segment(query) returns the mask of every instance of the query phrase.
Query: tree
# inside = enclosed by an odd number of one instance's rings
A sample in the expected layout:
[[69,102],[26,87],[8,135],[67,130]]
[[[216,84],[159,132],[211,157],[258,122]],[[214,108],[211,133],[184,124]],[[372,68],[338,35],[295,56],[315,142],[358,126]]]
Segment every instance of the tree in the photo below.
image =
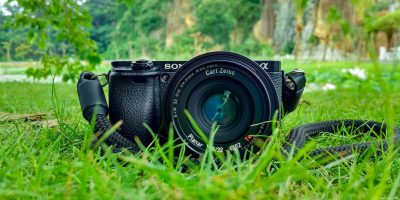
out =
[[295,46],[294,53],[296,57],[301,50],[301,46],[302,42],[301,39],[302,37],[303,23],[304,25],[303,21],[304,9],[305,11],[308,1],[309,0],[296,0],[296,25],[295,29],[296,33],[295,42]]
[[213,42],[227,46],[230,40],[230,34],[233,30],[237,22],[233,16],[232,9],[231,9],[229,1],[221,0],[203,0],[197,7],[195,11],[195,15],[197,19],[195,27],[196,30],[209,37],[212,38]]
[[322,60],[325,60],[326,58],[326,54],[329,46],[334,35],[332,33],[332,29],[333,29],[338,26],[338,22],[342,19],[342,15],[339,9],[338,10],[336,6],[330,6],[327,14],[325,19],[326,25],[326,31],[325,38],[323,38],[325,41],[324,51],[323,53]]
[[91,26],[89,32],[90,32],[90,36],[92,40],[96,41],[98,48],[99,53],[105,53],[110,45],[112,40],[112,33],[114,32],[117,21],[122,18],[122,14],[126,8],[124,5],[114,1],[104,0],[89,0],[84,4],[90,13],[92,20]]
[[293,53],[296,31],[295,33],[296,19],[296,9],[294,1],[290,0],[279,0],[277,5],[276,26],[274,33],[274,46],[277,51],[282,52],[289,54]]
[[235,21],[235,26],[233,29],[232,34],[231,41],[236,44],[240,44],[252,34],[252,29],[256,23],[260,18],[262,7],[259,2],[259,0],[231,0],[229,7],[231,7],[232,16]]
[[376,33],[380,31],[385,32],[387,39],[387,49],[390,49],[392,45],[393,37],[393,36],[395,32],[400,30],[400,10],[397,10],[397,11],[380,16],[373,20],[370,26],[367,27],[368,34],[369,33]]
[[[97,50],[96,44],[90,37],[88,30],[91,24],[91,17],[87,10],[80,5],[79,2],[72,0],[65,0],[61,1],[55,0],[19,0],[18,5],[21,9],[14,13],[8,20],[9,27],[14,29],[19,28],[28,28],[27,37],[30,42],[36,44],[44,51],[50,50],[53,42],[50,42],[53,36],[56,41],[67,43],[72,48],[71,56],[76,60],[72,61],[70,59],[56,55],[42,55],[41,59],[44,69],[29,69],[28,74],[39,78],[57,74],[62,75],[64,80],[75,80],[79,71],[89,70],[94,68],[101,60]],[[81,60],[86,61],[86,63],[82,63]]]
[[192,1],[188,0],[172,0],[172,1],[169,6],[171,8],[169,12],[167,12],[166,17],[166,25],[165,29],[166,34],[165,45],[166,48],[169,48],[173,46],[175,41],[175,37],[179,35],[184,34],[187,29],[191,29],[193,27],[194,23],[194,17],[192,13]]
[[12,43],[10,42],[2,42],[2,46],[4,49],[6,53],[5,56],[6,54],[6,59],[7,61],[11,61],[12,57],[11,59],[11,51]]
[[254,29],[254,34],[257,39],[261,42],[266,42],[272,40],[274,36],[274,33],[276,25],[276,16],[275,9],[277,4],[277,0],[263,0],[262,12],[261,13],[259,21],[255,24]]

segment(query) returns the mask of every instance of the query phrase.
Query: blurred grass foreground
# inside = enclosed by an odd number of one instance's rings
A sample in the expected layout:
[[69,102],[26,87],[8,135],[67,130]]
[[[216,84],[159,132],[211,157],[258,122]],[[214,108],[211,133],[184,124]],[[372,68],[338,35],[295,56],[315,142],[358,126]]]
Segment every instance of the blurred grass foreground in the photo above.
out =
[[[313,140],[295,156],[285,159],[280,156],[280,147],[290,129],[302,124],[334,119],[366,119],[385,122],[400,127],[400,68],[398,62],[400,58],[400,3],[396,0],[191,0],[146,0],[142,1],[122,0],[118,1],[102,0],[0,0],[0,199],[298,199],[399,199],[400,163],[399,148],[394,148],[378,156],[368,155],[363,157],[356,154],[328,162],[322,162],[306,156],[308,151],[316,148],[365,141],[371,141],[372,137],[355,136],[345,129],[337,130],[342,134],[334,135],[325,134]],[[138,155],[108,152],[102,153],[89,149],[93,130],[82,117],[76,92],[76,80],[79,73],[85,70],[107,72],[111,60],[145,57],[155,60],[187,60],[198,54],[215,50],[226,50],[236,52],[254,59],[273,59],[282,61],[282,68],[287,71],[298,67],[306,72],[308,83],[298,109],[285,117],[261,152],[246,161],[235,155],[227,155],[222,165],[217,165],[209,158],[197,166],[181,155],[177,165],[170,165],[171,149],[181,149],[171,143],[147,149]]]

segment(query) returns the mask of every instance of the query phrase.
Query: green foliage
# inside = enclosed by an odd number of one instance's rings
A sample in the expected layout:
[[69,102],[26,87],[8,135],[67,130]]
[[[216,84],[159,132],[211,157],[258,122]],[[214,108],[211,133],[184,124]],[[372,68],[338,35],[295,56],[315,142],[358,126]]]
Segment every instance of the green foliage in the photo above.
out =
[[245,55],[267,58],[273,56],[274,52],[274,51],[271,46],[267,43],[261,43],[251,36],[239,44],[234,43],[230,45],[230,50]]
[[[123,5],[112,3],[115,14],[113,17],[108,17],[110,24],[101,24],[100,26],[112,27],[107,33],[110,39],[109,41],[104,41],[105,45],[107,49],[104,53],[105,58],[114,59],[128,58],[137,55],[143,55],[141,56],[151,55],[159,50],[164,44],[160,37],[164,34],[165,23],[166,23],[164,14],[170,2],[169,0],[158,1],[154,0],[150,0],[146,1],[138,1],[134,3],[127,1]],[[92,7],[96,7],[96,2],[91,3],[87,6]],[[99,13],[104,13],[104,11],[100,11]],[[109,25],[113,23],[113,27]]]
[[[93,69],[101,60],[97,50],[96,43],[91,39],[87,29],[91,24],[90,14],[75,1],[71,0],[59,1],[55,1],[39,0],[35,1],[25,0],[19,0],[18,5],[24,9],[21,11],[13,13],[13,16],[8,18],[8,28],[28,28],[27,36],[29,42],[37,45],[42,50],[47,51],[53,48],[51,41],[55,41],[68,44],[74,54],[75,59],[86,61],[86,64],[72,65],[68,65],[69,74],[64,74],[64,79],[76,79],[76,72],[86,70]],[[55,57],[51,51],[44,55],[41,60],[43,64],[44,69],[31,69],[28,74],[41,75],[37,78],[48,76],[49,74],[56,75],[63,74],[68,58],[56,56]]]
[[116,2],[107,1],[101,0],[88,0],[85,4],[89,11],[92,18],[92,25],[89,30],[91,38],[97,43],[99,53],[103,53],[107,51],[112,40],[112,34],[115,30],[118,19],[122,18],[121,10],[123,10],[124,6]]
[[[114,1],[110,0],[88,0],[84,1],[70,0],[61,1],[51,0],[19,0],[17,5],[7,3],[3,5],[12,15],[7,16],[0,12],[0,61],[22,61],[26,60],[48,62],[52,63],[42,63],[43,68],[36,67],[29,70],[28,74],[40,78],[52,75],[62,75],[66,79],[75,79],[77,72],[94,69],[98,65],[102,58],[109,60],[114,59],[134,59],[140,57],[148,57],[154,59],[188,59],[201,52],[212,50],[224,50],[233,51],[250,56],[263,57],[271,55],[275,52],[287,54],[293,53],[297,42],[302,42],[299,32],[296,40],[283,43],[278,47],[271,48],[272,41],[260,43],[255,24],[261,19],[265,1],[255,0],[147,0],[143,1],[123,0]],[[380,16],[376,13],[385,11],[396,2],[389,0],[352,0],[353,5],[349,10],[343,11],[331,5],[326,16],[323,20],[331,31],[327,39],[329,45],[346,42],[356,44],[345,47],[349,51],[358,51],[362,54],[365,41],[371,32],[382,31],[398,31],[399,11]],[[296,20],[306,20],[304,15],[310,1],[306,0],[296,0]],[[307,39],[309,46],[317,46],[322,38],[311,37]],[[363,21],[359,24],[348,20],[348,16],[342,14],[355,11],[352,18]],[[178,21],[177,25],[169,26],[174,20]],[[181,16],[173,14],[178,9]],[[278,3],[272,9],[279,9]],[[170,44],[170,38],[174,38]],[[297,45],[300,49],[303,45]]]
[[162,28],[162,26],[166,23],[165,18],[164,18],[162,13],[166,11],[166,3],[168,3],[168,0],[148,0],[146,1],[138,1],[141,3],[138,3],[132,6],[132,9],[138,9],[139,11],[140,12],[136,13],[135,20],[136,31],[137,31],[142,34],[147,35],[154,31],[155,30]]
[[397,11],[378,17],[374,20],[369,28],[368,32],[387,31],[391,31],[400,30],[400,10],[397,10]]
[[293,41],[287,41],[284,46],[282,50],[283,53],[286,54],[291,54],[294,50],[295,46],[295,42]]
[[[18,30],[5,27],[7,26],[6,21],[8,18],[6,15],[5,17],[1,11],[0,14],[0,61],[6,61],[19,60],[21,56],[24,59],[28,60],[34,59],[38,59],[40,53],[36,47],[28,44],[26,40],[26,35],[27,29]],[[11,12],[17,12],[17,8],[9,5],[5,5],[5,8]]]
[[335,29],[339,29],[341,31],[332,31],[332,33],[330,33],[330,38],[328,38],[334,42],[337,42],[347,38],[348,39],[350,39],[347,41],[354,41],[356,37],[357,38],[359,37],[360,29],[359,27],[353,26],[352,25],[348,20],[344,18],[342,11],[335,6],[330,6],[327,14],[325,20],[328,25],[329,30]]
[[316,46],[319,44],[319,38],[317,36],[313,35],[309,38],[308,43],[313,45]]
[[234,19],[236,19],[236,24],[235,29],[238,33],[242,35],[243,36],[239,39],[245,39],[250,36],[251,32],[252,32],[253,26],[260,18],[262,8],[260,3],[259,0],[235,0],[229,2],[229,6],[232,10],[232,14]]
[[[167,59],[165,60],[174,59],[180,60],[185,59],[190,59],[195,51],[194,42],[194,38],[190,35],[194,34],[192,30],[188,30],[183,33],[178,35],[174,37],[174,41],[177,41],[170,47],[165,49],[161,49],[158,51],[162,51],[163,57],[159,59]],[[178,58],[177,54],[178,55],[180,56]]]
[[234,28],[237,22],[233,16],[232,10],[230,6],[230,2],[223,0],[204,0],[196,7],[198,7],[195,12],[195,16],[197,17],[196,30],[197,30],[207,36],[211,37],[215,43],[227,45],[229,41],[230,34]]
[[[369,6],[369,12],[376,13],[388,10],[391,5],[395,3],[396,0],[382,0],[378,2],[374,1],[371,6],[370,4]],[[365,4],[367,0],[361,0],[360,3],[364,3]]]
[[330,6],[328,10],[328,13],[327,13],[325,21],[329,24],[335,24],[339,21],[338,20],[342,19],[342,14],[339,9],[336,6],[332,5],[334,6]]

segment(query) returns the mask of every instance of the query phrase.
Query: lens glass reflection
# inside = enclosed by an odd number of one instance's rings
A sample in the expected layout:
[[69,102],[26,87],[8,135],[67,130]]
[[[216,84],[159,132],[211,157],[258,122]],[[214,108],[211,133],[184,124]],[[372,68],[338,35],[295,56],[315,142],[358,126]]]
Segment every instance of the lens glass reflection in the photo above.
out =
[[216,122],[221,125],[225,125],[229,126],[237,118],[238,110],[239,103],[236,97],[228,90],[224,90],[219,92],[213,93],[207,97],[205,99],[203,103],[203,113],[206,119],[212,123]]

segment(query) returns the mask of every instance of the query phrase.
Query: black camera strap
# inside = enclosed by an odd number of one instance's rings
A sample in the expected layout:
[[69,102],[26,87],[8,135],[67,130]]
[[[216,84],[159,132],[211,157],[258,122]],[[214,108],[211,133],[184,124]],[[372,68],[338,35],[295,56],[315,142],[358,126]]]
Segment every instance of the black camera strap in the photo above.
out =
[[[336,133],[343,127],[354,130],[350,132],[375,133],[377,138],[383,138],[388,129],[387,125],[379,122],[360,120],[334,120],[332,121],[328,121],[316,123],[305,124],[292,129],[289,134],[286,142],[281,151],[285,154],[289,154],[293,148],[294,152],[295,153],[305,145],[308,139],[319,136],[323,133]],[[343,157],[352,154],[353,152],[362,153],[371,148],[375,148],[376,151],[380,153],[388,149],[388,139],[378,139],[373,142],[365,142],[342,145],[316,149],[310,152],[310,156],[315,157],[313,156],[335,155]],[[117,131],[115,131],[105,139],[105,143],[110,146],[113,146],[113,151],[116,152],[126,149],[132,153],[138,153],[140,150],[136,143],[125,138],[122,134]],[[107,131],[111,129],[112,125],[106,116],[100,113],[95,120],[94,130],[98,135],[93,139],[93,144],[97,143],[98,138],[101,138]],[[400,137],[400,129],[395,126],[394,131],[393,143],[395,144],[399,143]]]
[[[290,132],[288,136],[286,145],[283,146],[283,152],[289,153],[293,147],[295,152],[303,147],[308,139],[317,137],[324,133],[336,134],[343,128],[350,130],[349,133],[373,133],[369,136],[377,137],[377,140],[370,142],[364,142],[321,148],[316,149],[310,152],[309,156],[337,155],[343,157],[353,153],[354,152],[363,153],[367,151],[368,149],[373,148],[379,153],[388,149],[388,144],[390,140],[386,139],[385,134],[389,132],[388,127],[386,124],[380,122],[363,120],[334,120],[330,121],[326,121],[322,122],[305,124],[294,128]],[[398,144],[400,139],[400,130],[398,127],[394,127],[394,135],[392,143],[394,144]]]

